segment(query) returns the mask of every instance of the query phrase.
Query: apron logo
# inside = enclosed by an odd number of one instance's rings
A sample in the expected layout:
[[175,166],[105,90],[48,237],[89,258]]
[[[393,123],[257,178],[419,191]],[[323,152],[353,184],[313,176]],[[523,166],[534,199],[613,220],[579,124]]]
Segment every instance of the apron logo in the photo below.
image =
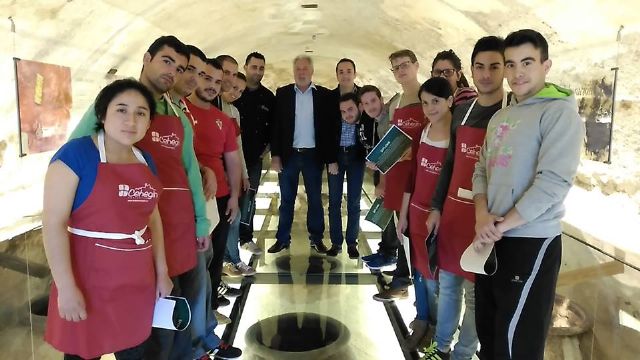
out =
[[128,202],[147,202],[158,197],[157,191],[149,184],[145,182],[145,185],[141,187],[135,188],[130,188],[130,186],[126,184],[120,184],[118,187],[118,193],[119,197],[126,198]]
[[408,129],[420,127],[422,126],[422,123],[410,117],[411,118],[405,119],[398,119],[398,127]]
[[219,119],[217,119],[216,122],[217,125],[220,130],[222,130],[222,121]]
[[420,166],[424,168],[425,168],[426,171],[436,175],[440,174],[442,165],[440,161],[432,162],[431,164],[426,158],[422,158]]
[[157,132],[156,131],[152,131],[151,136],[152,134],[152,141],[160,143],[161,146],[171,149],[175,149],[179,147],[181,143],[179,138],[174,132],[170,135],[166,135],[162,136]]
[[481,146],[479,145],[474,146],[470,147],[465,143],[461,143],[461,152],[465,154],[467,158],[473,159],[475,160],[479,160],[480,150],[481,152]]

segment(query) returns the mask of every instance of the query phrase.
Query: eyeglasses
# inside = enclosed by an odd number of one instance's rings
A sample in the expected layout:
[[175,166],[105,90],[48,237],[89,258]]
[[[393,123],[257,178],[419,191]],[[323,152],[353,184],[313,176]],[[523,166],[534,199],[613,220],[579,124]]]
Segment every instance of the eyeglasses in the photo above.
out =
[[414,63],[411,61],[406,61],[397,65],[392,66],[392,67],[390,70],[395,73],[396,72],[400,70],[400,69],[405,70],[408,68],[411,63]]
[[450,77],[456,73],[456,69],[450,68],[446,69],[439,70],[441,69],[435,69],[431,71],[432,78],[433,77],[439,77],[443,76],[446,78]]

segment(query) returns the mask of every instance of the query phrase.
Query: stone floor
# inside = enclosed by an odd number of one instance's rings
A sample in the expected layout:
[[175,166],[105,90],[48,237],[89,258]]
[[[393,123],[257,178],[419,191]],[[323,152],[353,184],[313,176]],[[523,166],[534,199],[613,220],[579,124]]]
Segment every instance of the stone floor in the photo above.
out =
[[[252,279],[226,279],[235,286],[241,285],[244,293],[236,302],[221,311],[234,318],[234,325],[218,328],[217,333],[245,350],[244,359],[301,359],[299,351],[306,350],[306,359],[392,359],[415,358],[415,354],[403,354],[397,339],[415,315],[412,291],[408,300],[399,301],[390,308],[372,300],[371,296],[377,292],[377,278],[367,270],[359,260],[349,260],[345,252],[334,259],[312,254],[308,244],[305,225],[306,203],[304,195],[298,195],[291,249],[278,254],[266,254],[253,258],[242,250],[243,261],[253,263],[259,273]],[[563,263],[557,293],[568,297],[583,311],[590,325],[583,334],[572,336],[550,336],[545,359],[636,359],[640,349],[640,271],[621,262],[566,235],[563,239]],[[60,359],[60,355],[42,340],[45,317],[31,315],[39,311],[37,302],[29,301],[47,293],[49,279],[40,231],[35,230],[0,243],[0,280],[5,290],[0,295],[0,359]],[[277,213],[278,197],[277,177],[267,172],[258,195],[257,212],[254,224],[256,241],[264,250],[274,242],[278,219]],[[376,228],[362,219],[359,242],[362,255],[374,249],[380,238]],[[363,195],[362,215],[366,214],[370,200]],[[365,194],[372,194],[370,185],[365,185]],[[329,244],[328,224],[324,243]],[[305,194],[302,185],[298,194]]]

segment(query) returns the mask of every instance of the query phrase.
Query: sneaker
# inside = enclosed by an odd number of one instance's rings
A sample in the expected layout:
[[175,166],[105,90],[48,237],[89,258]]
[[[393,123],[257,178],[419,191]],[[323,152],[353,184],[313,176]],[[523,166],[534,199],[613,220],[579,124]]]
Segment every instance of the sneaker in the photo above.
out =
[[332,244],[331,248],[325,253],[327,254],[325,255],[334,257],[336,256],[342,252],[342,248],[341,245]]
[[223,265],[222,269],[222,273],[230,277],[238,277],[242,276],[242,272],[232,263],[226,261]]
[[437,348],[437,343],[432,341],[431,345],[426,348],[425,348],[419,352],[421,352],[425,354],[419,359],[434,360],[449,360],[450,356],[450,353],[446,353],[441,351]]
[[220,342],[219,346],[211,352],[211,356],[215,359],[222,359],[226,360],[231,359],[237,359],[241,357],[242,351],[238,348],[232,346],[232,345],[224,343],[225,342]]
[[404,299],[408,298],[408,287],[395,287],[397,288],[386,287],[379,293],[374,295],[373,298],[374,300],[382,302],[389,302],[393,301],[397,299]]
[[250,252],[255,255],[261,255],[263,252],[261,248],[254,242],[253,241],[249,241],[249,242],[242,244],[241,247],[243,249]]
[[366,255],[361,258],[364,262],[368,262],[373,260],[377,258],[382,256],[382,254],[380,253],[375,253],[367,255]]
[[347,247],[347,251],[350,259],[358,259],[360,256],[359,252],[357,248],[357,245],[350,245]]
[[379,270],[384,267],[388,266],[395,265],[397,261],[397,257],[393,257],[385,256],[383,255],[371,261],[367,262],[365,262],[365,264],[369,269],[374,270]]
[[393,277],[395,274],[395,269],[393,270],[386,270],[381,272],[383,276],[389,277]]
[[219,286],[218,287],[218,295],[223,296],[221,295],[225,295],[229,297],[237,297],[241,295],[242,291],[239,289],[231,287],[228,286],[225,282],[221,281]]
[[253,276],[256,274],[256,270],[252,267],[248,265],[243,262],[238,262],[240,263],[236,264],[237,269],[241,272],[242,276]]
[[231,319],[225,315],[216,310],[214,312],[218,325],[226,325],[231,323]]
[[216,303],[217,307],[224,307],[230,305],[230,300],[225,297],[221,295],[216,298]]
[[310,244],[311,248],[315,250],[317,253],[322,254],[327,254],[325,253],[329,250],[327,248],[321,240],[320,241],[314,242],[313,242]]

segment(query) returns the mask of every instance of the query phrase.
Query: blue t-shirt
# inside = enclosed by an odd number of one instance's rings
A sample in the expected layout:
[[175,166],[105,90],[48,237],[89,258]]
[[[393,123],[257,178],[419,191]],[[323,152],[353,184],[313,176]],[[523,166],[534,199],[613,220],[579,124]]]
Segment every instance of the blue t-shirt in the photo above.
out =
[[[71,140],[65,144],[55,153],[50,162],[50,164],[55,161],[60,160],[72,170],[79,178],[78,186],[76,192],[73,204],[72,211],[76,210],[89,196],[94,186],[96,180],[98,165],[100,162],[100,154],[90,135]],[[152,172],[157,176],[157,171],[150,155],[143,151],[141,152]]]

